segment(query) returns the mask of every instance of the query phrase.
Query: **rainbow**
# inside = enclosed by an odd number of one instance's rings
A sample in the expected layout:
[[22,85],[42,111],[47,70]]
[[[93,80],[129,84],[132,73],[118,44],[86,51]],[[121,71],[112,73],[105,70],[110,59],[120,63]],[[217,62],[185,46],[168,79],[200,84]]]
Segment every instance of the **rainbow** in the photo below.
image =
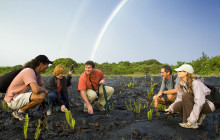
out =
[[122,0],[117,6],[108,19],[104,25],[100,33],[99,34],[99,35],[92,50],[92,52],[90,56],[90,60],[94,60],[95,55],[97,50],[99,46],[101,41],[102,41],[104,35],[109,26],[115,17],[121,9],[127,2],[129,0]]

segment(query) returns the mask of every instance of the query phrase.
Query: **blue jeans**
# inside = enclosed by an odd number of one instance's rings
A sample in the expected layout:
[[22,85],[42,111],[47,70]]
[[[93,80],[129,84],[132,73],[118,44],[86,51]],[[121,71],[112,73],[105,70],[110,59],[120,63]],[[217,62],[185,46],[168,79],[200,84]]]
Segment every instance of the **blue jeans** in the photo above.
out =
[[48,94],[47,98],[45,98],[45,101],[48,103],[49,109],[53,110],[53,106],[57,99],[58,98],[56,93],[51,92],[51,93]]
[[[52,111],[54,103],[56,102],[58,98],[56,93],[51,92],[51,94],[50,92],[45,100],[48,104],[50,110],[51,109]],[[69,109],[69,101],[68,94],[63,94],[62,92],[61,96],[64,102],[65,107]],[[59,108],[58,110],[60,110]]]

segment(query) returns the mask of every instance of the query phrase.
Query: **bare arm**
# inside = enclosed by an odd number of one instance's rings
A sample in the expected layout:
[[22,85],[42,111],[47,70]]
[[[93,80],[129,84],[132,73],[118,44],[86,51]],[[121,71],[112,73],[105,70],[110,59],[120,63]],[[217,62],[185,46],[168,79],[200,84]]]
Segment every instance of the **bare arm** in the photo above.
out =
[[37,93],[37,94],[41,93],[45,93],[48,94],[48,93],[47,89],[46,91],[43,85],[42,87],[37,85],[37,83],[33,83],[35,82],[31,83],[30,82],[30,86],[33,92],[33,93]]
[[87,97],[86,92],[87,91],[80,91],[80,94],[86,104],[88,109],[88,113],[91,114],[93,114],[93,109]]

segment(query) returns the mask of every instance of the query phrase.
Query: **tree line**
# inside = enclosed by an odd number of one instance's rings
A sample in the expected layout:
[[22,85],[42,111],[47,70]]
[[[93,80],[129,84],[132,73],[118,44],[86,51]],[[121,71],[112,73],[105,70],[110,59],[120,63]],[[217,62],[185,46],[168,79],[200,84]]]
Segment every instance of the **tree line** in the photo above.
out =
[[[115,75],[160,75],[160,68],[164,65],[165,65],[154,59],[150,59],[144,61],[138,62],[134,62],[130,63],[129,61],[122,61],[118,63],[110,63],[106,62],[101,64],[95,63],[96,64],[96,68],[102,70],[105,75],[110,75],[108,76]],[[213,57],[209,57],[203,52],[201,57],[191,62],[187,62],[177,61],[177,65],[171,65],[172,69],[174,69],[180,66],[185,63],[190,64],[192,65],[194,69],[196,74],[204,76],[219,76],[220,74],[220,55]],[[51,76],[56,65],[60,64],[66,67],[67,71],[69,71],[71,67],[72,63],[74,66],[74,74],[76,75],[80,75],[83,71],[84,73],[85,66],[84,68],[84,63],[78,63],[72,59],[70,58],[60,58],[55,60],[54,60],[53,64],[47,69],[45,73],[42,74],[45,76]],[[0,75],[2,75],[16,69],[22,68],[22,65],[15,65],[17,66],[9,67],[0,67]]]

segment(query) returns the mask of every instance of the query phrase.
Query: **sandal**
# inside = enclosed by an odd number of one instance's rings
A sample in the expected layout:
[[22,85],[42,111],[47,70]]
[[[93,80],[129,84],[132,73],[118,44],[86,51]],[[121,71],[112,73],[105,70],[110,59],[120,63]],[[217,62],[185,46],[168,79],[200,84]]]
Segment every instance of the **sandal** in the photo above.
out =
[[188,127],[187,123],[179,123],[179,124],[181,127],[186,128],[198,129],[199,127],[198,123],[195,123],[189,126]]

